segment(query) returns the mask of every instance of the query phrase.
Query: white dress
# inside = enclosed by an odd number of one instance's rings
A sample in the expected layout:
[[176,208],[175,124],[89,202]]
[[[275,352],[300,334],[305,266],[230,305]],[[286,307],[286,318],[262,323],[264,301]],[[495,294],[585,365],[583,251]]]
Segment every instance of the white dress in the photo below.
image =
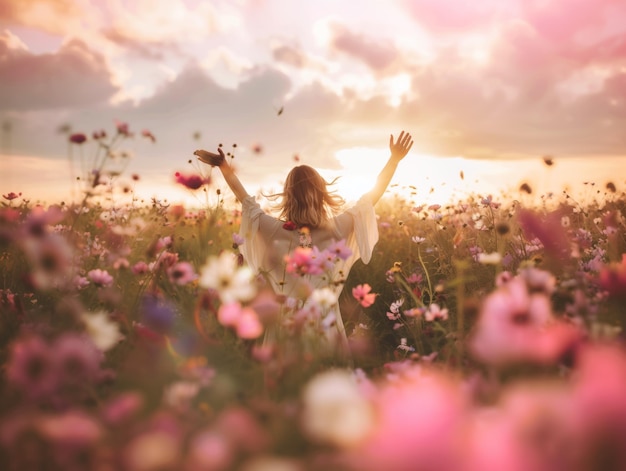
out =
[[[245,262],[257,273],[261,274],[271,285],[276,294],[281,294],[288,298],[293,296],[303,278],[286,273],[285,257],[302,245],[301,233],[297,230],[284,229],[285,222],[265,213],[253,196],[249,196],[242,203],[242,214],[240,235],[245,241],[240,247]],[[343,287],[343,283],[329,283],[329,281],[345,279],[355,261],[360,258],[366,265],[370,261],[374,247],[378,240],[378,229],[374,209],[370,199],[365,195],[353,206],[333,218],[323,227],[310,230],[308,244],[322,251],[334,243],[342,240],[352,253],[344,260],[340,260],[332,267],[332,272],[321,275],[306,275],[306,281],[312,289],[330,288],[337,299]],[[333,332],[339,336],[334,342],[347,347],[347,339],[343,322],[337,307],[334,324],[336,328]]]

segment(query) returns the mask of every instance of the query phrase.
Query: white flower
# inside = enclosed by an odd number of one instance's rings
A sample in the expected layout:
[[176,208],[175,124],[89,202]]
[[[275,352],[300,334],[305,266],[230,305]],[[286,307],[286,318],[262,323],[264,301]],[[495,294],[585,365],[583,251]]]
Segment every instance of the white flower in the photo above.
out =
[[191,381],[178,381],[169,385],[164,391],[163,396],[163,400],[165,404],[179,411],[184,411],[188,409],[191,403],[198,393],[200,389],[199,384]]
[[309,298],[323,309],[327,309],[333,306],[337,303],[337,297],[333,291],[327,287],[320,289],[315,289]]
[[479,263],[487,265],[496,265],[500,263],[502,259],[502,258],[501,254],[497,252],[486,254],[488,253],[479,253],[477,259]]
[[201,269],[201,273],[199,281],[200,286],[216,290],[224,303],[243,302],[250,300],[257,294],[256,285],[254,282],[254,273],[248,266],[238,267],[236,257],[232,254],[228,252],[224,252],[218,256],[210,257],[207,262]]
[[332,370],[320,374],[313,378],[306,386],[303,392],[303,402],[302,425],[306,433],[313,439],[323,443],[347,447],[357,444],[367,436],[374,425],[374,417],[371,405],[361,393],[354,375],[350,372],[342,370]]
[[401,338],[401,342],[400,345],[397,346],[397,349],[406,351],[407,352],[411,352],[415,351],[415,348],[411,346],[408,345],[407,340],[406,338]]
[[86,313],[81,316],[87,333],[96,347],[103,351],[107,351],[121,341],[124,337],[119,330],[119,325],[115,322],[110,320],[109,314],[105,311],[100,311],[92,313]]
[[411,239],[414,243],[419,244],[423,243],[426,239],[422,237],[417,236],[413,236]]

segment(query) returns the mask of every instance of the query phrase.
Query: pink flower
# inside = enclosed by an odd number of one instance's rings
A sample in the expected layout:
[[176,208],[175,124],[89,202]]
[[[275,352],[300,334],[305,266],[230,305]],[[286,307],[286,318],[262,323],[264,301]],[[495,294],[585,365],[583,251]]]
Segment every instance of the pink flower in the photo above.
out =
[[65,334],[56,340],[52,348],[58,369],[59,376],[66,385],[81,385],[84,387],[84,383],[91,383],[96,380],[100,371],[100,364],[103,359],[103,355],[87,337],[75,334]]
[[210,178],[208,177],[205,178],[201,176],[196,174],[192,174],[184,175],[179,172],[176,172],[175,175],[176,182],[192,190],[196,190],[205,185],[210,183]]
[[45,341],[38,337],[29,337],[16,341],[12,346],[6,368],[6,377],[8,382],[32,398],[41,398],[51,394],[56,390],[58,383],[58,377],[53,356],[53,351]]
[[334,254],[338,258],[343,260],[347,260],[352,254],[352,250],[346,246],[345,242],[342,238],[342,240],[335,242],[326,248],[327,251]]
[[138,262],[132,266],[131,270],[133,274],[138,275],[144,274],[150,271],[149,267],[147,263],[143,261]]
[[352,289],[352,295],[362,306],[366,308],[372,305],[375,301],[377,294],[373,293],[370,293],[371,289],[370,285],[366,283],[358,285]]
[[221,305],[217,313],[218,320],[223,326],[234,328],[238,336],[243,339],[254,339],[259,337],[263,332],[263,326],[256,311],[249,307],[243,307],[237,302],[236,302]]
[[117,121],[116,122],[116,127],[118,134],[128,137],[132,136],[132,134],[129,130],[129,126],[128,123]]
[[613,263],[602,267],[601,271],[600,271],[598,280],[600,288],[608,292],[609,296],[619,298],[626,298],[626,254],[622,254],[622,258],[621,263]]
[[182,286],[194,281],[197,277],[193,267],[190,263],[186,262],[178,262],[172,266],[167,269],[167,272],[170,282]]
[[314,257],[315,252],[311,248],[305,247],[297,247],[291,254],[285,256],[286,268],[287,273],[295,273],[301,275],[318,275],[324,272]]
[[146,129],[142,130],[142,136],[147,138],[150,139],[153,143],[156,142],[156,139],[152,132]]
[[438,319],[444,320],[448,320],[448,309],[446,308],[442,309],[438,304],[432,302],[428,307],[424,315],[425,320],[431,322]]
[[116,425],[126,421],[136,415],[141,409],[144,403],[144,398],[139,392],[125,392],[108,401],[104,406],[102,410],[102,415],[103,419],[107,424]]
[[243,308],[236,325],[236,332],[239,337],[243,339],[255,339],[261,336],[263,332],[263,327],[256,312],[250,308]]
[[96,269],[88,271],[87,276],[91,282],[100,287],[105,287],[110,286],[113,282],[113,278],[106,270]]
[[423,470],[446,470],[463,469],[462,436],[467,415],[464,402],[457,385],[445,377],[415,366],[409,366],[393,380],[383,385],[373,399],[374,415],[376,421],[368,436],[348,452],[353,465],[349,468],[367,471],[389,470],[406,471],[418,469]]
[[580,340],[581,332],[572,325],[558,322],[553,318],[549,295],[544,292],[532,292],[523,278],[518,276],[494,291],[485,299],[474,331],[469,340],[469,349],[475,358],[487,364],[502,366],[513,363],[526,362],[542,364],[554,364]]

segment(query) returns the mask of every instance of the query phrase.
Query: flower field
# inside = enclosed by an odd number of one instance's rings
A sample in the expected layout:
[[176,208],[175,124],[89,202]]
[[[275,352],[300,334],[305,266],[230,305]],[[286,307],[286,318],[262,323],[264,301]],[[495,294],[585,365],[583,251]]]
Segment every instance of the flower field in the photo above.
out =
[[[392,194],[378,204],[380,238],[370,264],[357,263],[348,276],[327,282],[345,284],[341,296],[307,283],[308,275],[327,273],[347,253],[340,241],[330,250],[303,247],[285,261],[285,274],[302,280],[294,292],[273,295],[264,278],[250,271],[239,253],[239,210],[219,203],[198,209],[156,201],[151,204],[99,202],[89,191],[78,204],[35,205],[14,193],[6,193],[0,211],[0,462],[5,470],[347,470],[626,470],[626,353],[623,334],[626,321],[626,196],[609,183],[583,204],[566,194],[545,197],[539,206],[524,202],[533,189],[530,181],[512,198],[477,195],[447,206],[426,205]],[[213,190],[206,175],[177,175],[175,179],[192,191]],[[340,308],[349,337],[349,354],[334,342],[332,333]],[[84,179],[87,188],[106,187],[104,158],[98,172]],[[85,141],[73,134],[69,142],[80,146]]]

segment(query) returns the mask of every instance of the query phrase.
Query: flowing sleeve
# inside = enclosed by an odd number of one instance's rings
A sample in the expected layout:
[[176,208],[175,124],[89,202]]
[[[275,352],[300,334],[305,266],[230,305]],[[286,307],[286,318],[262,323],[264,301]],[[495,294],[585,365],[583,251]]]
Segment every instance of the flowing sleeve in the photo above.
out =
[[240,230],[240,236],[244,239],[244,243],[240,247],[245,262],[256,272],[262,267],[266,248],[263,238],[260,232],[260,223],[261,217],[265,214],[258,203],[253,196],[248,196],[242,203],[242,216]]
[[354,235],[356,246],[358,249],[361,260],[366,264],[370,261],[374,247],[378,241],[379,237],[377,221],[373,205],[369,197],[366,195],[359,199],[357,203],[345,212],[352,215],[354,222]]

